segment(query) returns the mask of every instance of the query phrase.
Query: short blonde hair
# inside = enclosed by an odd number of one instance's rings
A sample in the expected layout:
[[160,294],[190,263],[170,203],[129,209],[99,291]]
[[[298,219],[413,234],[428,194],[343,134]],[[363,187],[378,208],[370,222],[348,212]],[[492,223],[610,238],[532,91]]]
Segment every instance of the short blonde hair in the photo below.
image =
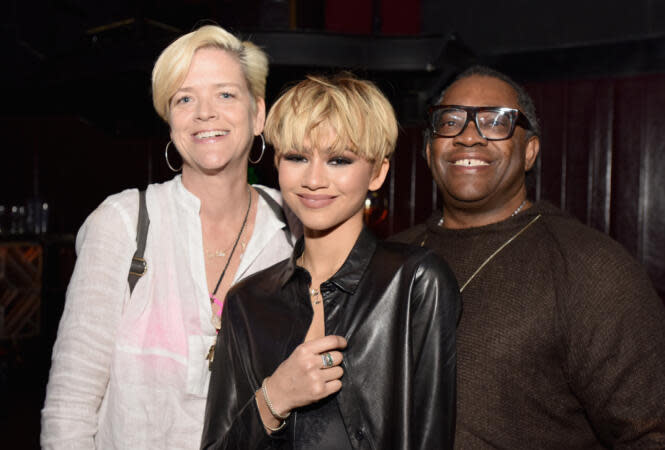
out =
[[304,140],[308,139],[312,142],[319,142],[329,126],[335,133],[336,138],[330,149],[334,153],[350,150],[367,160],[380,164],[384,158],[390,158],[394,151],[398,132],[397,122],[391,104],[374,84],[368,81],[358,79],[348,72],[343,72],[333,77],[309,76],[285,92],[276,102],[268,114],[264,131],[266,140],[275,147],[275,163],[286,153],[290,151],[304,152]]
[[254,105],[258,98],[265,98],[265,89],[268,72],[268,61],[267,56],[259,47],[248,41],[242,42],[232,34],[218,26],[206,25],[177,39],[164,50],[156,61],[152,74],[152,92],[154,108],[162,119],[168,122],[170,111],[170,103],[173,96],[183,83],[189,69],[193,57],[196,51],[202,48],[218,48],[228,52],[237,58],[242,68]]

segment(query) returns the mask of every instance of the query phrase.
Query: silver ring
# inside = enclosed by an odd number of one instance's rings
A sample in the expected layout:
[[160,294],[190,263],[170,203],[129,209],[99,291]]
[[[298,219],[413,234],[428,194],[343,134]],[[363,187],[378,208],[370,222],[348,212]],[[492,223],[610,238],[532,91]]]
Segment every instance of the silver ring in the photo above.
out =
[[334,361],[332,356],[329,352],[325,352],[327,353],[322,354],[323,366],[324,369],[328,368],[333,367],[334,363]]

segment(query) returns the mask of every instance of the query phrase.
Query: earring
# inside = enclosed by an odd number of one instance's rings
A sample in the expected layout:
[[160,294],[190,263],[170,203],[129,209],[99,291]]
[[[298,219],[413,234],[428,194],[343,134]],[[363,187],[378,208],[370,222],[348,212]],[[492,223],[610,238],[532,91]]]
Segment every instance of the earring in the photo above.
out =
[[258,164],[261,160],[264,154],[265,149],[266,145],[265,144],[265,140],[263,135],[262,133],[259,135],[262,141],[262,147],[260,156],[255,160],[252,160],[248,155],[248,159],[250,163],[254,164]]
[[166,163],[170,170],[174,172],[178,172],[182,169],[182,164],[180,169],[176,169],[170,164],[168,155],[168,151],[170,144],[171,146],[172,141],[170,140],[167,144],[165,148],[165,154],[164,152]]

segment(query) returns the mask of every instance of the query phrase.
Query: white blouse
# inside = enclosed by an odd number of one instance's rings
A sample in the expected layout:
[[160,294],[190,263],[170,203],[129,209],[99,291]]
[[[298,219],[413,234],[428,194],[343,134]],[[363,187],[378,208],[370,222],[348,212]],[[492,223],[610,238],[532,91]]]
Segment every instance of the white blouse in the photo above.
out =
[[[139,197],[135,188],[109,197],[89,216],[79,231],[76,242],[78,258],[67,292],[65,306],[53,352],[51,369],[42,416],[41,443],[45,449],[199,449],[210,373],[206,356],[216,337],[206,279],[198,197],[187,191],[178,176],[166,183],[149,185],[146,197],[150,223],[145,256],[148,266],[147,274],[139,280],[130,299],[127,276],[134,251]],[[260,197],[253,233],[240,262],[235,282],[290,256],[294,240],[264,200]],[[263,188],[281,205],[281,196],[277,190]]]

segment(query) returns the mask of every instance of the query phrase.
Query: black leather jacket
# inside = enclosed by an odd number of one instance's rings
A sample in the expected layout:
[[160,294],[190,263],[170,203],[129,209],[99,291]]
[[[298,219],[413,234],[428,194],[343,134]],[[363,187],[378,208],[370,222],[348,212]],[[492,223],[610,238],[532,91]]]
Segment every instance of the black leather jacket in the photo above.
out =
[[[335,275],[320,286],[325,310],[325,333],[345,336],[349,344],[344,351],[342,389],[337,395],[338,405],[352,446],[356,449],[452,449],[455,419],[456,359],[455,330],[460,307],[457,283],[447,264],[430,250],[397,243],[377,241],[368,230],[363,230],[344,264]],[[268,435],[264,430],[254,398],[264,378],[272,373],[305,338],[313,313],[308,294],[309,274],[294,263],[304,248],[300,240],[291,258],[243,280],[229,293],[224,308],[222,327],[218,336],[206,411],[202,443],[202,448],[227,449],[290,448],[299,411],[293,411],[283,432]]]

